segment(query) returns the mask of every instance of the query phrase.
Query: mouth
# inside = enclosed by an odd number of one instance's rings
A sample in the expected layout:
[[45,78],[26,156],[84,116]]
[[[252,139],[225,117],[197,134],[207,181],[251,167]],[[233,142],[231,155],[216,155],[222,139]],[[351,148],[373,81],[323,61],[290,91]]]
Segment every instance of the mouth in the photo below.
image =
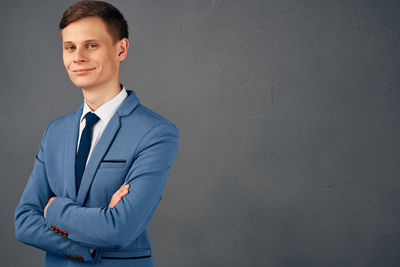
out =
[[95,69],[95,67],[91,68],[85,68],[73,70],[71,71],[75,74],[85,74]]

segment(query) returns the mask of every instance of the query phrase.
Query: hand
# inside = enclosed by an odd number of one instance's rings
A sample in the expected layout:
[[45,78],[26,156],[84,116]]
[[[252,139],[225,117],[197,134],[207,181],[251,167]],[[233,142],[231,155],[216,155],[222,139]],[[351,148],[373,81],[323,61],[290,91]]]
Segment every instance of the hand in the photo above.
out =
[[118,204],[122,198],[123,197],[127,195],[129,191],[128,190],[130,186],[129,184],[124,184],[114,193],[111,200],[109,204],[109,208],[115,207]]
[[54,196],[50,198],[44,209],[44,217],[46,220],[46,215],[47,209],[50,205],[50,204],[58,197]]

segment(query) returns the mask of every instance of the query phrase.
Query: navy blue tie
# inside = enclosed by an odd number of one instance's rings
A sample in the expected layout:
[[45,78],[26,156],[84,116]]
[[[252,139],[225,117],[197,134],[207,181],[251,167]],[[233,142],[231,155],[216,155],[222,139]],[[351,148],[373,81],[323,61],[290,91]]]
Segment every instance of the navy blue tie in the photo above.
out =
[[88,155],[90,150],[92,135],[92,129],[99,119],[99,117],[95,114],[91,112],[89,112],[85,115],[86,125],[81,135],[81,137],[77,155],[76,156],[75,170],[76,178],[76,192],[78,193],[82,178],[85,168]]

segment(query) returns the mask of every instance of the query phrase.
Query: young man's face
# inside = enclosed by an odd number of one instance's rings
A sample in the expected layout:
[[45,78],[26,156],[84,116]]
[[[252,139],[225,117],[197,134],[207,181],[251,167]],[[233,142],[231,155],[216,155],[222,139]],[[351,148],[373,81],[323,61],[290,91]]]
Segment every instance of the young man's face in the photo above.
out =
[[70,78],[73,83],[78,87],[87,89],[112,85],[119,82],[119,65],[121,60],[120,51],[120,40],[114,44],[112,37],[107,30],[106,25],[100,17],[87,17],[76,21],[70,24],[61,31],[63,46],[63,61]]

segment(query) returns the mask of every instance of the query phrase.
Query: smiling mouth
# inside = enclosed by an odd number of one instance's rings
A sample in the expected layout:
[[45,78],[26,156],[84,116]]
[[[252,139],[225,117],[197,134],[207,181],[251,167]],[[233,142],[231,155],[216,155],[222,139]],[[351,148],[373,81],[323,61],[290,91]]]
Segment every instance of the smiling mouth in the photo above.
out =
[[95,69],[96,68],[84,68],[82,69],[72,70],[72,72],[78,74],[82,74],[86,73]]

